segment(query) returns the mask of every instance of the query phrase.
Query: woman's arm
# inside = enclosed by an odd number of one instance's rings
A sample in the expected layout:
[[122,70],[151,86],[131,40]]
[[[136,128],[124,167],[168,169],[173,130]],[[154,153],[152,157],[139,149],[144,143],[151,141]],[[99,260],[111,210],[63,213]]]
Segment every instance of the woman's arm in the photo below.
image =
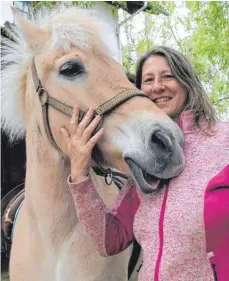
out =
[[129,180],[123,190],[119,193],[116,201],[112,209],[107,208],[97,192],[89,176],[85,181],[77,184],[71,183],[69,178],[68,182],[74,201],[79,219],[83,222],[85,228],[98,252],[103,256],[109,256],[114,255],[122,251],[128,247],[134,238],[133,231],[133,224],[134,216],[139,205],[139,200],[136,192],[135,185],[133,180]]

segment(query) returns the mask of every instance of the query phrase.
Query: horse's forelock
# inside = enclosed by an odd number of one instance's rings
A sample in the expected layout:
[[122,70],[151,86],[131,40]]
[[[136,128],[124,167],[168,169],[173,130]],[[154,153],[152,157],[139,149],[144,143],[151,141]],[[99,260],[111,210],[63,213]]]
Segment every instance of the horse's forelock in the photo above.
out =
[[[84,50],[88,49],[90,51],[93,44],[100,48],[103,47],[100,51],[105,51],[106,55],[110,56],[114,58],[119,59],[119,48],[117,45],[117,40],[115,30],[116,26],[115,22],[109,19],[109,23],[106,15],[100,11],[90,10],[84,9],[80,9],[76,7],[72,7],[65,10],[61,5],[51,12],[51,13],[48,17],[47,14],[51,11],[45,9],[40,11],[36,19],[37,24],[41,27],[50,29],[52,35],[50,48],[55,49],[59,47],[68,50],[72,45],[80,48]],[[75,19],[77,19],[77,24],[75,20]],[[47,22],[45,22],[47,18]]]

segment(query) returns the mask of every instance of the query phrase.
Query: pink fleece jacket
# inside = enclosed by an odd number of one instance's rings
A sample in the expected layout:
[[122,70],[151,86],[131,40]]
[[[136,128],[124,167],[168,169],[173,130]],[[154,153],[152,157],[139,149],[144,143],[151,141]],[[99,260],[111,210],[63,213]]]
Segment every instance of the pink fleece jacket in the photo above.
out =
[[229,253],[228,249],[229,231],[228,189],[229,185],[229,167],[224,168],[229,162],[229,128],[228,123],[220,122],[216,125],[216,133],[211,136],[205,134],[194,125],[192,115],[186,111],[181,117],[181,125],[185,138],[184,152],[186,159],[186,167],[180,175],[170,181],[170,185],[149,195],[145,195],[137,188],[135,183],[132,179],[128,180],[127,184],[119,194],[112,209],[107,209],[96,191],[90,178],[81,183],[76,184],[68,182],[75,204],[78,216],[83,223],[95,246],[99,253],[104,256],[117,254],[128,246],[135,237],[143,249],[143,264],[139,273],[139,281],[215,281],[214,270],[217,275],[218,281],[229,281]]

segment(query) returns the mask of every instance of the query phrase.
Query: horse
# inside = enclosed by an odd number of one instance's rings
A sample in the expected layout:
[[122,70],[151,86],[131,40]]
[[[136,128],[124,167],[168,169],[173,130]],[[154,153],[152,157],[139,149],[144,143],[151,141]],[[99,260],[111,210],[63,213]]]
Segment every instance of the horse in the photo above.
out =
[[[10,258],[10,281],[73,281],[126,281],[128,262],[132,248],[112,257],[102,257],[98,254],[78,217],[67,183],[67,179],[70,173],[70,163],[65,154],[66,150],[59,128],[68,126],[73,107],[76,103],[84,113],[90,107],[97,109],[97,114],[103,115],[102,124],[105,132],[97,147],[99,157],[92,160],[92,167],[101,164],[107,169],[111,167],[134,178],[138,184],[140,192],[149,192],[148,188],[151,180],[159,178],[165,179],[179,174],[184,167],[184,158],[182,149],[183,137],[180,128],[148,98],[128,80],[122,66],[115,60],[113,51],[114,41],[111,40],[109,28],[103,20],[101,15],[85,9],[69,8],[65,10],[45,10],[31,21],[22,17],[18,11],[12,8],[18,25],[11,33],[15,41],[3,41],[2,64],[4,68],[2,75],[2,127],[12,141],[26,137],[26,163],[25,196],[13,232],[13,239]],[[98,192],[109,209],[117,196],[117,189],[113,183],[109,186],[90,169],[90,175]]]

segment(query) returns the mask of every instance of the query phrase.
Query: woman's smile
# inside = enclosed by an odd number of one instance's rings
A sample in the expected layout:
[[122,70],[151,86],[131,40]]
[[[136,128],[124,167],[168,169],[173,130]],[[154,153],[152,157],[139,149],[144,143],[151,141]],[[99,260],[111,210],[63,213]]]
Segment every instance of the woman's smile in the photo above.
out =
[[172,97],[164,96],[165,97],[161,97],[153,99],[153,102],[158,105],[159,104],[164,104],[168,102],[172,99]]

